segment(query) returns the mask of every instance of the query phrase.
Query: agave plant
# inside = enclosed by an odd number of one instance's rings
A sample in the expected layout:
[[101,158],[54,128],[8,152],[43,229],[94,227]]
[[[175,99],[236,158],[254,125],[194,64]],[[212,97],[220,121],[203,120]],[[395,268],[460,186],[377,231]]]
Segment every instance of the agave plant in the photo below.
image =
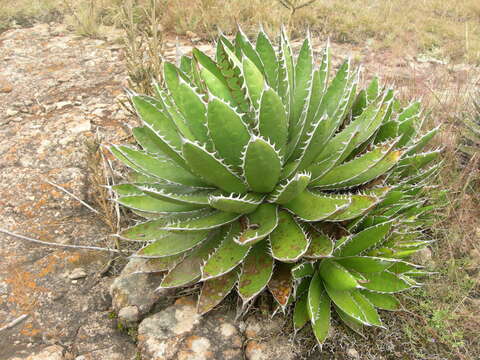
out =
[[427,223],[430,206],[423,190],[440,166],[434,163],[439,151],[421,152],[438,129],[419,135],[423,117],[418,101],[402,108],[395,99],[393,90],[380,87],[377,78],[365,90],[359,91],[359,72],[346,60],[332,77],[329,47],[324,48],[316,68],[310,37],[305,40],[296,61],[284,30],[276,50],[264,32],[260,32],[254,46],[240,30],[233,43],[223,36],[217,41],[215,59],[194,48],[192,57],[182,57],[178,67],[166,62],[164,69],[165,86],[157,86],[156,97],[132,95],[132,100],[144,125],[132,130],[139,147],[112,145],[111,152],[132,170],[129,183],[114,186],[119,202],[147,220],[123,231],[120,235],[125,240],[145,242],[138,254],[147,257],[151,271],[166,271],[160,288],[180,287],[202,282],[197,311],[202,314],[212,309],[235,288],[245,311],[261,292],[268,289],[280,310],[294,304],[294,325],[297,331],[309,321],[320,344],[327,337],[332,309],[348,325],[358,331],[360,326],[383,326],[375,308],[393,310],[400,305],[392,294],[418,285],[414,278],[424,272],[404,259],[428,243],[422,231]]

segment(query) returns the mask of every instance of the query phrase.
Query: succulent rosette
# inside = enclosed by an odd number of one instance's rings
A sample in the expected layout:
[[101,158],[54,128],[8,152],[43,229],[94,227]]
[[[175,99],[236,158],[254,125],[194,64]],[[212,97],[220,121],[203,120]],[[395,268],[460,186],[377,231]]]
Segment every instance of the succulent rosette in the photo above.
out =
[[205,314],[235,289],[246,309],[262,291],[269,290],[280,310],[292,305],[295,330],[309,322],[320,344],[327,336],[333,309],[347,325],[357,330],[363,325],[382,326],[377,309],[395,310],[399,304],[393,294],[418,285],[414,278],[425,273],[406,259],[428,243],[424,231],[431,208],[424,188],[439,169],[436,159],[440,151],[423,151],[438,129],[420,133],[424,118],[418,101],[403,108],[395,98],[393,89],[381,87],[375,78],[364,91],[359,89],[359,73],[347,60],[333,74],[328,44],[316,61],[309,36],[304,42],[296,59],[284,31],[280,35],[278,48],[274,47],[264,32],[260,31],[254,46],[240,30],[232,42],[222,35],[218,40],[214,59],[194,48],[192,57],[182,56],[178,67],[167,62],[164,68],[164,85],[156,87],[156,97],[133,95],[132,100],[143,125],[132,130],[138,146],[112,145],[111,152],[132,170],[128,183],[114,186],[118,202],[146,219],[120,233],[123,239],[146,243],[137,254],[147,257],[151,271],[166,272],[160,288],[182,287],[202,282],[202,289],[198,301],[198,311]]

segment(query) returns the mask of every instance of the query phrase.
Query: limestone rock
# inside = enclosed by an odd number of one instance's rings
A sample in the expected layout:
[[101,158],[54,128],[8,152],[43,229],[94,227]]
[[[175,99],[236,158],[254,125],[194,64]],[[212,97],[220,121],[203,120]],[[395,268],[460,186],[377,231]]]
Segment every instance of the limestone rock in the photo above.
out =
[[141,272],[147,260],[133,257],[118,277],[115,279],[110,288],[110,293],[112,297],[112,303],[114,310],[118,312],[123,308],[130,306],[136,306],[139,312],[140,316],[148,313],[161,296],[165,296],[170,291],[155,291],[161,281],[162,275],[157,273],[151,273]]
[[243,359],[242,350],[242,339],[238,330],[235,325],[233,312],[217,311],[206,315],[202,318],[197,314],[195,304],[191,299],[181,298],[173,305],[143,320],[138,328],[138,345],[143,360],[192,360],[223,359],[238,360]]
[[44,348],[43,350],[36,354],[31,355],[25,358],[18,358],[20,357],[11,358],[11,360],[63,360],[64,358],[63,356],[64,350],[61,346],[55,345]]

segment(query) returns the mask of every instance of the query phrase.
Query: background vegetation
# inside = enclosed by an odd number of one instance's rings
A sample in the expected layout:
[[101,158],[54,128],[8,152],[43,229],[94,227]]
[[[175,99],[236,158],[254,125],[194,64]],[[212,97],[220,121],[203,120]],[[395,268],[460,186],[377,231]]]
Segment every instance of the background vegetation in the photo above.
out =
[[[439,0],[318,0],[309,6],[298,10],[292,20],[288,10],[275,0],[157,0],[158,27],[150,25],[149,29],[156,29],[166,38],[174,39],[176,35],[209,40],[216,35],[219,27],[226,33],[233,32],[238,23],[250,34],[254,33],[260,22],[270,34],[277,33],[279,25],[291,21],[292,36],[302,36],[307,28],[323,40],[330,36],[332,41],[350,48],[367,48],[383,56],[424,59],[438,63],[427,79],[417,79],[414,75],[406,78],[389,68],[389,73],[378,73],[383,78],[401,85],[404,100],[422,97],[425,107],[431,110],[430,119],[431,125],[442,124],[443,133],[437,137],[435,145],[444,147],[445,168],[440,177],[441,186],[448,188],[449,205],[441,212],[432,237],[438,240],[432,247],[432,258],[426,261],[429,268],[437,274],[427,280],[424,287],[405,295],[403,300],[408,311],[393,314],[386,322],[388,331],[366,333],[366,340],[357,337],[340,335],[325,346],[326,350],[354,346],[364,358],[377,358],[380,353],[397,354],[399,358],[426,359],[480,359],[480,251],[479,156],[460,159],[459,150],[463,129],[463,119],[479,116],[472,100],[478,97],[480,50],[480,2],[476,0],[443,1]],[[101,38],[106,25],[138,31],[149,17],[142,9],[151,5],[151,0],[133,0],[130,28],[121,6],[129,1],[113,0],[0,0],[0,32],[16,26],[28,26],[37,21],[64,21],[81,35]],[[146,64],[140,60],[140,51],[130,40],[129,71],[130,76],[136,71],[146,79],[156,68],[155,62],[150,69],[140,68]],[[460,77],[458,63],[466,75]]]

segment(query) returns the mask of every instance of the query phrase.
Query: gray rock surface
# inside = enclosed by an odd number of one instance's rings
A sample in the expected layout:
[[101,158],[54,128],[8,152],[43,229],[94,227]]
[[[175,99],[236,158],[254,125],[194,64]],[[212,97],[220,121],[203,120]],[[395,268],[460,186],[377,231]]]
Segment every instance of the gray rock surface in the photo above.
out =
[[194,300],[187,298],[181,298],[173,305],[143,320],[138,329],[138,345],[142,358],[146,360],[202,360],[213,359],[238,360],[243,359],[242,349],[243,343],[241,335],[234,321],[234,312],[215,311],[202,318],[197,315]]
[[147,314],[159,299],[168,295],[171,291],[165,290],[155,291],[158,287],[164,274],[154,273],[146,273],[145,264],[147,260],[139,258],[132,258],[117,278],[113,282],[110,288],[110,293],[112,297],[112,304],[115,311],[119,312],[124,308],[134,306],[137,308],[140,316]]

